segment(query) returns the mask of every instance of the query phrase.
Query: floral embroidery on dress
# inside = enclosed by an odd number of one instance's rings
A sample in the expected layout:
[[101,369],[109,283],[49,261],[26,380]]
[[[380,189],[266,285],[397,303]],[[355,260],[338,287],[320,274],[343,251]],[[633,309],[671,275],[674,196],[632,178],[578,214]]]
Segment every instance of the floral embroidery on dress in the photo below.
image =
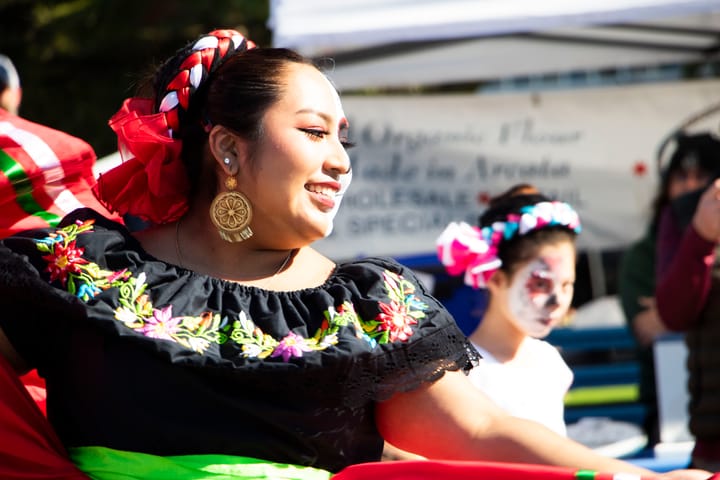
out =
[[50,274],[50,281],[59,281],[61,285],[84,301],[88,301],[102,291],[111,288],[118,288],[120,305],[115,309],[115,318],[129,328],[149,337],[174,341],[199,353],[204,353],[211,344],[218,344],[218,331],[222,325],[219,314],[205,312],[198,316],[172,316],[172,305],[156,310],[145,291],[147,286],[145,273],[139,273],[136,278],[126,269],[116,272],[105,270],[83,258],[84,248],[76,246],[77,235],[93,230],[93,220],[77,222],[52,233],[47,237],[36,242],[38,250],[47,254],[42,257],[48,264],[47,270]]
[[292,331],[279,340],[263,332],[245,312],[241,312],[232,324],[218,313],[204,312],[197,316],[173,316],[172,305],[155,309],[147,292],[146,274],[142,272],[135,277],[127,268],[116,272],[106,270],[82,257],[85,249],[76,245],[77,235],[93,230],[93,220],[76,223],[57,230],[36,243],[48,265],[46,269],[52,282],[57,281],[70,292],[86,302],[108,288],[118,288],[120,305],[115,309],[115,319],[131,329],[147,337],[172,341],[199,353],[203,353],[213,344],[221,345],[230,340],[240,345],[244,357],[260,358],[279,358],[286,362],[307,352],[323,350],[338,344],[338,334],[341,328],[352,328],[356,338],[365,340],[373,349],[379,344],[398,341],[407,341],[413,333],[412,326],[424,317],[428,306],[415,295],[415,286],[400,275],[385,270],[382,275],[389,302],[378,302],[380,310],[375,319],[365,320],[357,314],[352,303],[347,300],[337,307],[329,306],[324,313],[324,318],[316,333],[308,339]]
[[292,332],[279,341],[262,331],[243,311],[231,327],[229,338],[241,345],[244,356],[260,358],[281,356],[286,363],[292,357],[302,357],[305,352],[327,348],[338,343],[337,333],[341,327],[353,327],[357,338],[366,340],[373,348],[377,345],[396,341],[407,341],[413,333],[411,326],[417,324],[419,319],[424,318],[428,306],[416,297],[414,285],[399,275],[388,271],[384,271],[384,285],[388,293],[389,303],[378,302],[381,310],[375,320],[363,320],[355,311],[352,303],[346,301],[336,309],[331,306],[324,312],[325,317],[320,327],[313,337],[305,338]]
[[49,263],[45,271],[50,273],[50,282],[58,280],[71,293],[86,301],[106,289],[122,284],[131,274],[126,271],[113,272],[101,269],[98,265],[90,262],[83,258],[84,249],[76,246],[77,235],[93,229],[94,220],[88,220],[83,222],[79,221],[75,223],[51,233],[45,238],[36,242],[39,251],[46,254],[42,258]]
[[245,357],[265,358],[281,356],[286,363],[292,357],[302,357],[304,352],[323,350],[338,343],[337,334],[340,328],[351,325],[355,327],[356,338],[364,338],[372,343],[370,338],[362,334],[363,328],[359,319],[351,303],[346,301],[336,309],[331,306],[324,313],[325,317],[320,327],[314,336],[310,338],[305,338],[293,332],[289,332],[284,338],[278,341],[255,325],[245,312],[240,312],[237,319],[231,327],[231,331],[228,337],[236,343],[240,344]]
[[379,303],[381,310],[377,331],[382,333],[380,343],[393,342],[397,340],[407,341],[413,332],[411,326],[417,324],[418,319],[424,318],[427,305],[418,299],[415,295],[415,285],[398,275],[385,270],[384,275],[386,288],[391,301],[389,304]]

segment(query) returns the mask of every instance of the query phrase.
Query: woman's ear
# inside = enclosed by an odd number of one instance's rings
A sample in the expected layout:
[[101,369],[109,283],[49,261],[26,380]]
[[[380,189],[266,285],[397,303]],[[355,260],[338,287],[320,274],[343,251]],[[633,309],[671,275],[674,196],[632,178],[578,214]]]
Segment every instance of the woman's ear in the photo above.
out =
[[208,145],[210,152],[215,160],[225,172],[226,174],[234,176],[239,172],[241,162],[245,161],[247,148],[246,142],[237,135],[226,128],[222,126],[216,125],[211,130],[208,136]]

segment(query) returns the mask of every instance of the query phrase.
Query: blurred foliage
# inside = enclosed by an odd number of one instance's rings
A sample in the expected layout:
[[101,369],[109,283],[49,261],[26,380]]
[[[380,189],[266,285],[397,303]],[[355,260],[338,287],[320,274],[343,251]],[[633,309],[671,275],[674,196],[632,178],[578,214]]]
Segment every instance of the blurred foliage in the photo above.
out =
[[18,69],[23,89],[23,100],[19,114],[28,119],[62,130],[88,141],[95,149],[99,157],[112,153],[116,148],[116,138],[106,123],[125,98],[133,94],[136,83],[150,74],[155,66],[201,34],[216,28],[234,28],[244,33],[261,46],[271,46],[271,34],[266,26],[269,8],[268,0],[224,0],[202,1],[152,0],[74,0],[60,1],[0,0],[0,52],[10,57]]

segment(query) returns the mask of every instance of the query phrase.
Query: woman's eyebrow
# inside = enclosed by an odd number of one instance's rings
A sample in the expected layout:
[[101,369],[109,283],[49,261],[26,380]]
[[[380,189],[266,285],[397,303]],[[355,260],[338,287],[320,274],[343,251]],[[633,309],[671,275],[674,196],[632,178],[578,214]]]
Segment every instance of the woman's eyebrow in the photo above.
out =
[[319,116],[325,120],[330,122],[331,116],[323,112],[310,108],[303,108],[297,111],[296,110],[296,114],[314,114]]
[[[310,108],[301,108],[294,113],[299,114],[314,114],[320,117],[324,120],[329,123],[331,122],[333,117],[327,113]],[[344,131],[349,129],[349,121],[344,117],[339,120],[339,129]]]

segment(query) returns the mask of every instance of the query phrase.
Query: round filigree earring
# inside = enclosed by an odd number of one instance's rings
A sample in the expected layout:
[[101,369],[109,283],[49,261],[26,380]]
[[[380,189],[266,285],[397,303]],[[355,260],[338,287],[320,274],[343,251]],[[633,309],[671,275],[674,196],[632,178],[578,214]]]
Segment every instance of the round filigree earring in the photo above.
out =
[[[230,242],[241,242],[251,237],[253,233],[249,225],[252,219],[252,207],[247,197],[243,194],[235,190],[237,186],[237,182],[234,176],[229,175],[225,181],[225,186],[228,191],[219,193],[214,199],[210,207],[210,217],[213,223],[217,227],[220,237],[224,240]],[[226,157],[223,162],[227,165],[231,162]]]

